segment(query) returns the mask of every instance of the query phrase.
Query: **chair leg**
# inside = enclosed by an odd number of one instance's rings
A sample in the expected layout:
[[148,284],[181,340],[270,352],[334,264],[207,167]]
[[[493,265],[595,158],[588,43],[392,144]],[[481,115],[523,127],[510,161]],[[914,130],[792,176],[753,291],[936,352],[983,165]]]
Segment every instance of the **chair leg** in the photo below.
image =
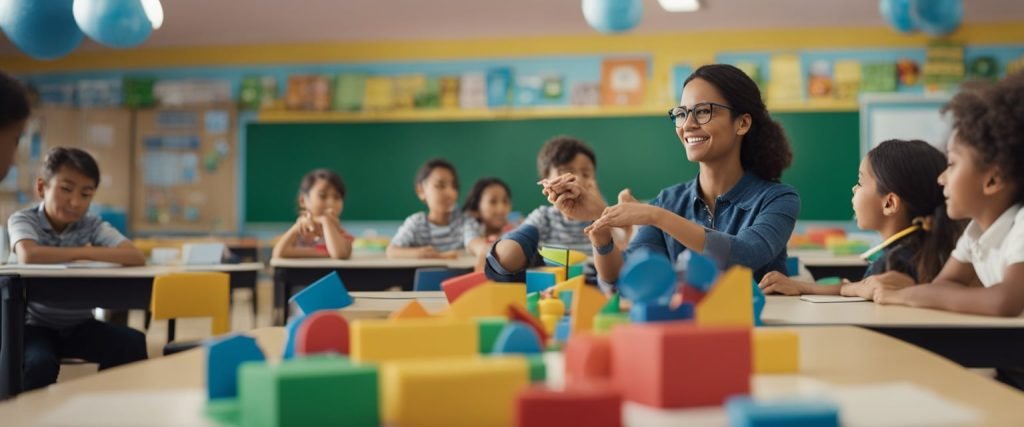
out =
[[148,331],[150,327],[152,315],[151,311],[147,309],[146,311],[145,309],[144,322],[144,331],[148,332]]
[[174,320],[173,318],[168,320],[167,339],[168,337],[167,342],[169,343],[175,340],[176,325],[175,318]]
[[253,320],[253,327],[255,327],[257,323],[256,320],[257,318],[258,306],[257,287],[254,283],[251,289],[252,289],[252,296],[251,300],[252,304]]

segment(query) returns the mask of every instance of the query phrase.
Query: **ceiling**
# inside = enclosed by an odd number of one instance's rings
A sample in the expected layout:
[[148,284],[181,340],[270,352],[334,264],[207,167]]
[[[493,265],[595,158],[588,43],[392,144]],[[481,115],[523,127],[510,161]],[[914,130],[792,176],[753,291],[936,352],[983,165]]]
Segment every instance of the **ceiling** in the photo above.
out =
[[[164,25],[144,43],[143,47],[356,41],[486,38],[550,35],[588,34],[594,32],[583,19],[580,0],[162,0],[165,13]],[[633,33],[735,29],[819,27],[859,27],[884,25],[875,0],[702,0],[703,9],[695,13],[669,13],[660,8],[656,0],[644,0],[644,17]],[[964,0],[964,22],[971,23],[1024,21],[1024,0]],[[0,34],[0,54],[14,53],[17,49]],[[107,49],[87,41],[79,50]]]

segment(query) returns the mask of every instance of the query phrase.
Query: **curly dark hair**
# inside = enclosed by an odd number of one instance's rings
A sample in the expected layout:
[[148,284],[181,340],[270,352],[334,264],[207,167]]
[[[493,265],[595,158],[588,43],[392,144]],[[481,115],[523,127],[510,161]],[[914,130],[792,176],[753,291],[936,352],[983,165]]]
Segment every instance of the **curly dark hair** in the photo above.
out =
[[972,82],[964,85],[954,98],[942,108],[942,113],[951,113],[953,129],[956,130],[958,140],[976,151],[983,166],[996,166],[1016,187],[1015,202],[1024,202],[1024,70],[1006,77],[996,83]]
[[597,163],[595,153],[586,143],[574,137],[562,135],[547,140],[540,150],[537,157],[537,165],[538,175],[540,179],[546,178],[550,170],[569,163],[579,154],[582,154],[589,158],[593,164],[596,172]]
[[507,184],[499,178],[493,177],[484,177],[475,182],[466,199],[463,206],[463,211],[469,213],[478,213],[480,204],[482,200],[482,195],[487,188],[493,185],[497,185],[503,188],[511,199],[511,192]]
[[751,129],[743,136],[740,155],[741,164],[744,170],[752,172],[763,179],[770,181],[779,181],[783,171],[791,165],[792,153],[786,135],[780,124],[772,119],[763,102],[759,88],[753,80],[739,68],[726,64],[711,64],[700,67],[687,78],[684,85],[697,78],[701,79],[716,87],[732,108],[730,115],[734,118],[743,114],[750,114],[752,121]]

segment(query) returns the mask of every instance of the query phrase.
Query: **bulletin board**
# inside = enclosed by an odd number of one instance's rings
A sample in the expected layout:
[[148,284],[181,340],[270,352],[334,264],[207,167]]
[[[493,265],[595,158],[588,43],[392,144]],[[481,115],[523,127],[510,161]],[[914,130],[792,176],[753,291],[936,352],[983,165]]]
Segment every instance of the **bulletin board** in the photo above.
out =
[[132,210],[132,229],[138,233],[230,233],[238,231],[236,196],[238,190],[237,175],[237,111],[229,105],[172,109],[140,110],[135,113],[135,180]]
[[866,156],[867,152],[882,142],[891,139],[921,139],[944,152],[951,130],[951,118],[941,115],[941,109],[951,98],[951,94],[870,94],[862,96],[860,101],[861,157]]

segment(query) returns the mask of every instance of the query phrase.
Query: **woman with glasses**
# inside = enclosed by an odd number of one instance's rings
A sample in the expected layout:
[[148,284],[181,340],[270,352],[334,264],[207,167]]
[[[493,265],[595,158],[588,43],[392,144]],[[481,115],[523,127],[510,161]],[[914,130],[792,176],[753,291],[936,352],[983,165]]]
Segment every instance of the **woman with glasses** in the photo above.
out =
[[[595,221],[585,230],[593,245],[598,277],[606,289],[617,280],[625,258],[639,250],[647,250],[665,255],[674,261],[686,248],[714,260],[722,269],[739,264],[753,269],[756,281],[769,271],[785,271],[786,247],[799,212],[800,200],[794,188],[778,181],[793,157],[782,127],[769,116],[757,85],[745,73],[733,66],[718,64],[700,67],[685,81],[680,105],[670,110],[669,115],[689,161],[699,163],[699,173],[694,179],[665,188],[648,204],[638,203],[625,189],[618,205],[607,207],[600,195],[580,185],[574,177],[568,174],[542,183],[545,196],[566,215],[574,219]],[[612,241],[612,227],[641,226],[623,254]]]

